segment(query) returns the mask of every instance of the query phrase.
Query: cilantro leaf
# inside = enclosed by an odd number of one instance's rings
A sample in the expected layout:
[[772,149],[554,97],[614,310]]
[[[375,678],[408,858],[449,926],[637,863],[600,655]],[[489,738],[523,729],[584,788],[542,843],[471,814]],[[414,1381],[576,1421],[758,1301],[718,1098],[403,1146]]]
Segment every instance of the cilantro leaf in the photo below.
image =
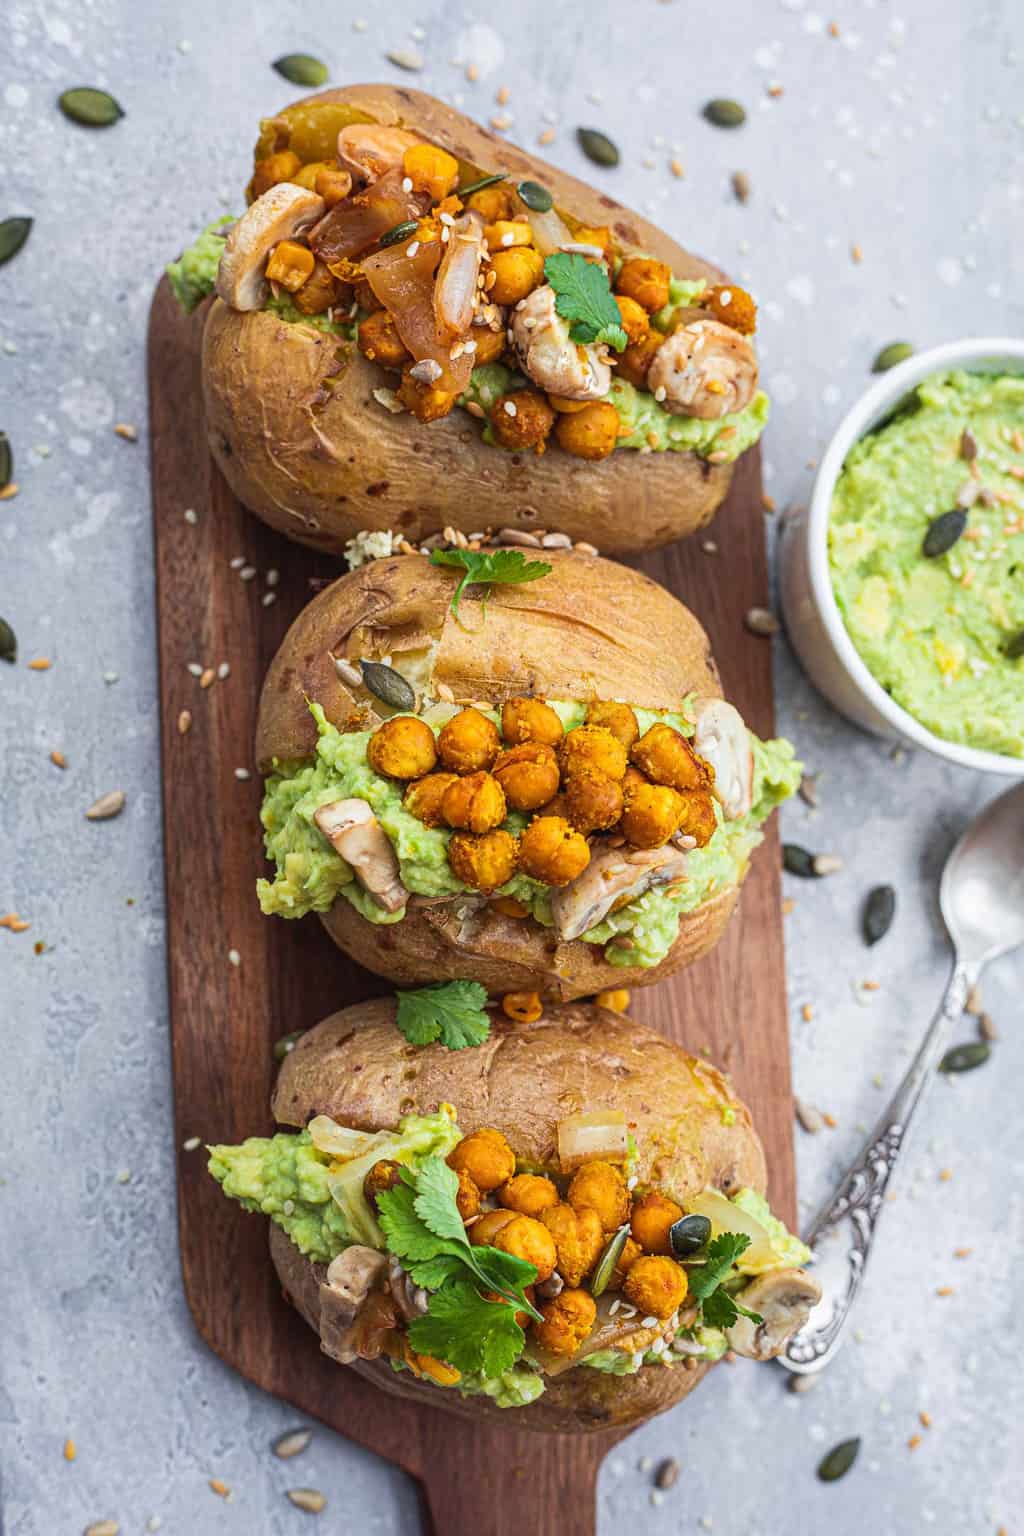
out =
[[[519,584],[536,580],[550,573],[551,565],[543,561],[527,561],[521,550],[476,551],[459,549],[437,549],[431,552],[431,564],[463,568],[464,574],[454,594],[451,605],[453,614],[458,617],[459,603],[467,584]],[[448,985],[466,985],[464,982]]]
[[389,1251],[402,1260],[404,1264],[433,1259],[442,1254],[451,1254],[460,1258],[460,1245],[440,1238],[426,1226],[416,1209],[416,1189],[406,1182],[401,1182],[392,1189],[378,1193],[377,1198],[380,1224],[387,1240]]
[[409,1341],[414,1350],[442,1360],[465,1374],[481,1373],[488,1377],[497,1377],[512,1366],[524,1348],[525,1337],[515,1318],[515,1309],[506,1303],[485,1300],[470,1280],[455,1279],[430,1296],[427,1314],[413,1319],[409,1326]]
[[482,1044],[490,1033],[490,1021],[484,1009],[487,996],[486,990],[480,983],[460,980],[426,986],[415,990],[397,992],[397,1026],[408,1041],[415,1045],[424,1045],[438,1039],[448,1049],[457,1050]]
[[458,1211],[456,1201],[459,1185],[458,1175],[441,1157],[434,1155],[423,1162],[418,1172],[414,1209],[422,1222],[436,1237],[465,1245],[467,1241],[465,1226]]
[[744,1307],[729,1293],[719,1288],[706,1298],[701,1307],[702,1321],[705,1326],[725,1330],[733,1326],[741,1315],[748,1318],[756,1325],[763,1323],[763,1316]]
[[572,340],[585,345],[606,343],[621,353],[629,341],[621,322],[621,313],[611,291],[607,272],[602,264],[589,261],[580,254],[562,252],[547,257],[544,264],[545,277],[554,290],[557,314],[570,322],[569,334]]
[[743,1234],[728,1232],[722,1232],[708,1244],[704,1251],[705,1263],[689,1270],[689,1293],[693,1299],[702,1302],[714,1292],[727,1277],[734,1264],[750,1245],[750,1238]]

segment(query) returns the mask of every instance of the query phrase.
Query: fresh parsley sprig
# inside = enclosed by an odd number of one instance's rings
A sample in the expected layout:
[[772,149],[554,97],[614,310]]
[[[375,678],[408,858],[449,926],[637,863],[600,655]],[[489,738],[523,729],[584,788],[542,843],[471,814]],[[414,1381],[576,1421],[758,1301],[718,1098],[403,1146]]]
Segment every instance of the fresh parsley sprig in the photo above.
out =
[[520,550],[477,551],[458,549],[435,549],[431,555],[431,564],[460,568],[465,572],[453,595],[451,606],[453,614],[458,618],[459,604],[466,587],[471,584],[519,584],[534,581],[550,573],[552,566],[545,561],[527,561]]
[[628,337],[622,326],[619,308],[610,288],[608,274],[603,264],[589,261],[578,253],[561,252],[548,256],[544,264],[545,277],[555,292],[555,304],[558,315],[570,322],[569,335],[572,340],[584,345],[605,343],[621,353],[628,345]]
[[743,1315],[758,1325],[764,1320],[760,1315],[743,1307],[731,1294],[721,1288],[737,1261],[750,1245],[750,1238],[744,1234],[724,1232],[707,1244],[704,1250],[702,1264],[689,1269],[689,1296],[698,1303],[703,1324],[712,1328],[728,1329]]
[[397,1028],[412,1045],[422,1046],[438,1040],[448,1049],[455,1050],[478,1046],[488,1038],[490,1031],[490,1019],[484,1009],[487,997],[486,989],[478,982],[456,980],[397,993]]

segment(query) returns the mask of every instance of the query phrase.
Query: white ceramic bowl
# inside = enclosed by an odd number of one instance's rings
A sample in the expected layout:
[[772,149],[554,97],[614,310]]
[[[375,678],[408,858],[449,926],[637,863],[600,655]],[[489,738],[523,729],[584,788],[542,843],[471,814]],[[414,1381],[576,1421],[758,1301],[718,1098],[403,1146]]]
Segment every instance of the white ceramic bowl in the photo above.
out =
[[813,683],[845,716],[872,733],[927,750],[943,759],[974,769],[1014,777],[1024,777],[1024,760],[948,742],[933,734],[893,700],[868,669],[855,648],[843,622],[831,584],[828,554],[828,530],[834,486],[850,449],[896,406],[903,396],[930,375],[958,368],[975,372],[1024,373],[1024,339],[984,338],[947,344],[909,358],[880,377],[846,414],[821,460],[807,511],[789,517],[784,524],[780,549],[780,588],[788,635]]

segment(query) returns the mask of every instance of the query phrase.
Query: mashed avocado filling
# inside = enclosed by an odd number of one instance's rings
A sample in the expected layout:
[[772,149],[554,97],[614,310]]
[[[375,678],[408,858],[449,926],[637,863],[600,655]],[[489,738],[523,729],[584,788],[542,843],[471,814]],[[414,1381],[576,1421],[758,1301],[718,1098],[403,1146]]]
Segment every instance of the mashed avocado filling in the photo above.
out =
[[[1024,757],[1024,376],[994,376],[957,371],[926,379],[893,418],[853,446],[837,482],[831,511],[829,550],[833,590],[850,638],[870,671],[892,698],[938,738],[1015,757]],[[928,558],[922,546],[934,519],[959,507],[967,515],[963,533],[945,552]]]
[[176,298],[186,313],[190,314],[214,289],[219,264],[226,240],[226,227],[236,222],[233,216],[228,215],[211,222],[177,260],[167,266],[167,274]]
[[[282,766],[267,779],[261,813],[267,857],[276,866],[273,878],[258,881],[257,892],[263,913],[291,918],[328,910],[339,895],[350,902],[362,916],[373,923],[399,923],[405,912],[386,913],[365,892],[346,863],[320,833],[313,819],[320,806],[344,798],[361,798],[369,804],[397,852],[402,883],[414,895],[433,897],[453,896],[469,890],[454,876],[447,859],[448,829],[427,827],[403,807],[404,785],[376,774],[365,757],[370,732],[341,732],[328,722],[319,704],[310,705],[320,733],[314,762]],[[801,772],[790,744],[783,740],[763,742],[752,735],[755,764],[753,809],[747,816],[726,823],[716,805],[720,826],[707,845],[688,854],[688,881],[675,891],[654,889],[628,904],[582,936],[586,942],[608,946],[605,958],[618,966],[657,966],[669,951],[677,935],[681,915],[742,880],[752,851],[762,839],[761,827],[775,806],[797,790]],[[551,927],[550,887],[519,874],[496,893],[520,900],[537,922]],[[642,733],[660,719],[690,737],[694,725],[681,713],[634,710]],[[581,703],[553,703],[568,731],[582,724],[587,706]],[[511,831],[521,830],[526,818],[513,813],[504,824]]]

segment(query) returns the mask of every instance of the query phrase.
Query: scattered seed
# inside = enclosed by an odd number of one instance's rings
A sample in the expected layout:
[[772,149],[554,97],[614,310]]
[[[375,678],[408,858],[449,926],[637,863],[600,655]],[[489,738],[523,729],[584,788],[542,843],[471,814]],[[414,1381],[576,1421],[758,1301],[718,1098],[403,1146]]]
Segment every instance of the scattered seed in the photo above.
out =
[[546,549],[572,549],[572,542],[568,535],[558,532],[551,532],[543,535],[541,539],[541,546]]
[[959,446],[960,457],[967,462],[971,462],[977,458],[978,450],[978,444],[976,438],[969,428],[964,428],[961,434]]
[[44,672],[51,669],[52,663],[50,659],[45,657],[40,657],[34,659],[28,663],[28,669],[38,672]]
[[620,153],[614,142],[599,130],[587,128],[578,128],[576,132],[577,141],[582,151],[593,163],[609,168],[617,166],[620,160]]
[[908,342],[893,342],[882,348],[876,356],[872,365],[872,373],[878,373],[885,372],[913,355],[914,347]]
[[932,1426],[932,1420],[931,1415],[927,1412],[922,1410],[918,1413],[919,1421],[923,1427],[927,1429]]
[[362,680],[369,692],[394,709],[411,711],[415,708],[415,691],[405,678],[394,669],[381,663],[360,659]]
[[261,604],[266,609],[276,602],[278,594],[273,590],[269,590],[264,592],[261,598]]
[[685,169],[681,161],[677,158],[673,158],[669,163],[669,168],[673,176],[677,179],[683,179],[685,176]]
[[241,963],[241,957],[239,951],[232,947],[228,952],[228,960],[231,965],[236,968],[240,967]]
[[865,904],[863,919],[863,930],[867,945],[872,946],[885,937],[892,925],[896,909],[896,896],[894,888],[889,884],[876,886],[869,894]]
[[126,441],[135,442],[138,440],[138,431],[137,427],[129,423],[117,423],[114,428],[114,433]]
[[794,1098],[794,1108],[796,1117],[803,1130],[810,1134],[816,1134],[820,1132],[824,1123],[821,1112],[812,1106],[806,1104],[798,1098]]
[[718,545],[716,541],[712,539],[704,539],[701,545],[702,552],[709,555],[715,555],[718,551]]
[[743,171],[735,171],[731,178],[732,189],[736,200],[742,204],[746,204],[749,200],[751,192],[751,183],[748,174]]
[[327,1503],[326,1497],[319,1490],[304,1488],[286,1490],[286,1495],[293,1505],[307,1512],[316,1513],[322,1512],[325,1508]]
[[75,1441],[69,1438],[64,1441],[63,1452],[64,1459],[70,1463],[75,1461],[77,1452]]
[[95,127],[109,127],[126,114],[114,97],[105,91],[89,87],[79,87],[64,91],[58,98],[58,106],[66,117],[82,126]]
[[218,665],[217,672],[217,678],[222,681],[226,680],[230,675],[230,664],[224,660]]
[[804,775],[801,779],[798,792],[801,799],[810,807],[817,808],[819,804],[818,789],[818,775]]
[[934,518],[930,523],[922,545],[922,553],[928,558],[936,558],[949,551],[959,540],[967,526],[968,512],[959,506]]
[[553,196],[547,188],[532,180],[523,180],[516,189],[521,199],[530,210],[542,213],[550,211],[553,205]]
[[916,1450],[922,1442],[922,1437],[918,1434],[913,1434],[907,1442],[907,1447],[912,1451]]
[[807,1374],[794,1374],[790,1375],[788,1382],[788,1390],[795,1394],[803,1394],[813,1389],[821,1381],[821,1373]]
[[975,984],[970,988],[965,1002],[964,1011],[971,1016],[980,1017],[983,1011],[981,989]]
[[177,723],[177,727],[179,734],[183,735],[188,733],[192,724],[192,715],[189,710],[184,709],[179,712]]
[[814,1010],[812,1004],[806,1003],[802,1006],[801,1013],[804,1022],[812,1022],[814,1017]]
[[198,524],[199,520],[198,514],[195,509],[190,507],[186,509],[183,514],[184,519],[190,526],[194,526]]
[[813,878],[815,873],[814,868],[814,857],[805,849],[799,845],[787,843],[783,845],[783,868],[789,873],[804,878]]
[[998,1040],[999,1036],[997,1028],[989,1013],[983,1012],[978,1019],[978,1027],[979,1035],[982,1041],[991,1042]]
[[334,657],[334,664],[337,675],[348,687],[353,688],[361,686],[363,681],[362,675],[358,669],[342,657]]
[[67,762],[65,756],[61,751],[54,749],[50,754],[50,761],[57,767],[62,770],[67,769]]
[[950,1168],[945,1168],[939,1171],[939,1182],[950,1182],[953,1177],[953,1172]]
[[746,111],[738,101],[726,98],[716,98],[707,102],[701,111],[704,118],[713,125],[720,128],[733,129],[742,125],[746,120]]
[[937,1288],[935,1293],[937,1297],[947,1298],[955,1294],[955,1287],[947,1285],[942,1287]]
[[234,777],[240,781],[249,781],[251,777],[250,770],[244,767],[236,767],[234,770]]
[[126,794],[122,791],[116,790],[107,793],[98,798],[85,813],[86,819],[97,821],[111,819],[119,815],[123,811],[126,801]]
[[595,557],[599,555],[599,551],[597,547],[585,541],[578,541],[573,547],[576,553]]
[[655,1475],[655,1484],[658,1489],[667,1490],[674,1486],[680,1476],[680,1468],[676,1459],[668,1458],[661,1463]]
[[26,931],[31,927],[30,923],[24,920],[15,912],[9,912],[0,919],[0,928],[5,928],[14,933],[18,933]]
[[5,490],[11,482],[13,471],[13,454],[6,432],[0,431],[0,491]]
[[975,1069],[987,1062],[991,1054],[990,1045],[984,1040],[957,1045],[947,1051],[939,1065],[939,1071],[946,1073],[960,1073]]
[[201,1145],[201,1138],[197,1136],[191,1136],[183,1142],[183,1151],[190,1152],[197,1150]]
[[296,53],[283,56],[274,61],[271,67],[292,84],[304,86],[319,86],[325,84],[328,78],[328,70],[325,64],[314,56],[301,53]]
[[230,1493],[230,1487],[219,1478],[208,1479],[208,1484],[211,1490],[220,1497],[226,1499]]
[[386,58],[397,67],[409,72],[417,72],[422,70],[424,66],[424,58],[422,53],[417,49],[409,47],[392,50],[386,53]]
[[275,1042],[273,1053],[276,1060],[281,1062],[292,1051],[305,1031],[299,1030],[282,1037]]
[[91,1524],[85,1529],[83,1536],[119,1536],[120,1528],[119,1524],[113,1520],[102,1520]]
[[969,1247],[960,1247],[954,1250],[954,1257],[958,1259],[964,1259],[970,1256],[973,1250]]
[[796,905],[794,898],[785,898],[782,904],[782,911],[784,916],[790,916],[795,909]]
[[272,1448],[275,1455],[282,1459],[290,1459],[306,1450],[312,1438],[312,1430],[308,1428],[301,1428],[287,1432],[279,1437],[273,1444]]
[[216,679],[216,671],[211,667],[206,667],[201,673],[199,679],[199,685],[201,689],[206,690],[210,688]]
[[405,220],[394,226],[379,239],[380,248],[385,248],[409,239],[417,230],[419,223],[415,220]]
[[12,499],[18,495],[19,491],[19,485],[12,481],[8,481],[0,491],[0,500],[7,500]]
[[12,664],[16,663],[17,655],[17,642],[14,630],[6,620],[0,618],[0,659]]
[[0,265],[4,264],[15,256],[25,244],[32,228],[33,220],[28,217],[11,217],[0,222]]
[[838,1480],[850,1470],[857,1458],[861,1443],[860,1436],[840,1443],[836,1446],[822,1459],[817,1469],[817,1476],[821,1481],[830,1482]]
[[762,607],[752,607],[745,615],[745,626],[752,633],[762,636],[769,636],[778,632],[780,628],[779,621],[771,611]]

